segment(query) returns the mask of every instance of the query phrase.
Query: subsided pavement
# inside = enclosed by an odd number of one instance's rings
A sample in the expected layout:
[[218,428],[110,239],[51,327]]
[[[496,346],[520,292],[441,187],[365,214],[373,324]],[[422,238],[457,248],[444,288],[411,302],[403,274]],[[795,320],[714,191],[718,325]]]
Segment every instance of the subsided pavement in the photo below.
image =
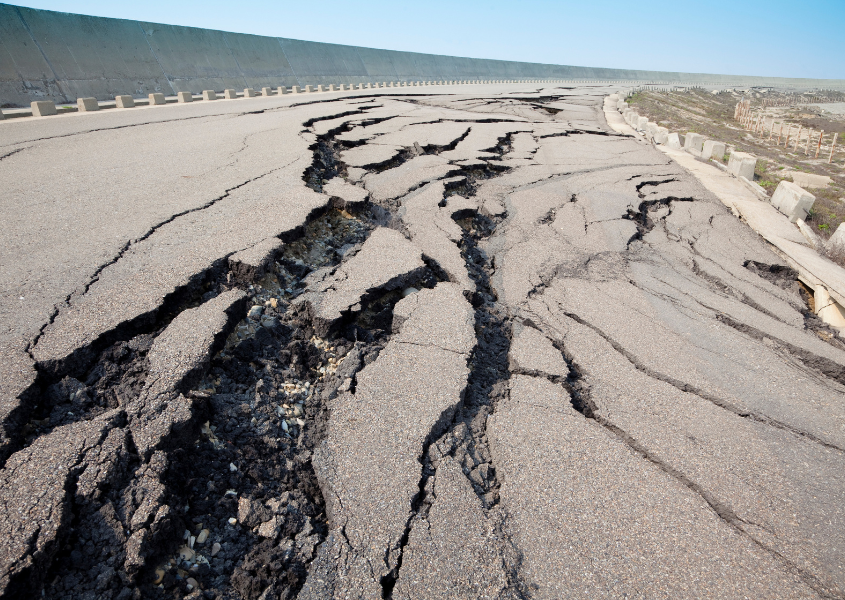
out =
[[602,108],[608,88],[509,84],[276,97],[8,121],[0,124],[0,187],[3,219],[0,354],[0,596],[62,598],[612,598],[845,598],[845,346],[809,309],[793,268],[688,171],[643,140],[609,126]]

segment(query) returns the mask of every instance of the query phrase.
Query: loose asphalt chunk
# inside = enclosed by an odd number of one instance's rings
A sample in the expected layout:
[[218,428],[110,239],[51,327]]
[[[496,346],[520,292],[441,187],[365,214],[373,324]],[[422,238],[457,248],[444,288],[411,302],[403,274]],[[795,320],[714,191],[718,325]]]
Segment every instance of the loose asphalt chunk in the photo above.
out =
[[[0,577],[0,597],[38,597],[44,577],[54,555],[65,540],[72,520],[74,504],[91,498],[79,497],[96,491],[98,485],[107,484],[110,474],[109,466],[118,462],[118,452],[124,450],[122,442],[127,433],[118,427],[126,420],[122,410],[115,410],[91,421],[75,423],[58,428],[12,456],[0,474]],[[83,489],[77,489],[81,480],[90,481]],[[114,444],[105,442],[111,435],[118,441]],[[100,455],[108,450],[114,453],[110,456]]]
[[446,272],[450,280],[460,285],[465,290],[474,292],[475,286],[468,274],[459,246],[464,232],[452,218],[453,212],[445,196],[445,187],[442,181],[433,182],[410,194],[404,200],[399,215],[406,226],[413,242],[424,254],[432,259]]
[[380,227],[375,229],[364,243],[358,253],[335,269],[329,268],[317,271],[307,278],[308,291],[298,299],[297,303],[307,307],[318,335],[325,336],[333,324],[349,313],[361,310],[361,302],[367,294],[377,291],[386,292],[405,288],[416,281],[426,267],[419,248],[412,244],[400,233],[391,229]]
[[186,310],[179,314],[155,341],[149,353],[150,367],[146,385],[139,398],[127,408],[132,433],[139,454],[146,459],[164,437],[190,420],[192,401],[179,393],[188,389],[208,367],[211,351],[221,345],[229,329],[237,320],[236,315],[243,311],[246,295],[241,290],[230,290],[196,308]]

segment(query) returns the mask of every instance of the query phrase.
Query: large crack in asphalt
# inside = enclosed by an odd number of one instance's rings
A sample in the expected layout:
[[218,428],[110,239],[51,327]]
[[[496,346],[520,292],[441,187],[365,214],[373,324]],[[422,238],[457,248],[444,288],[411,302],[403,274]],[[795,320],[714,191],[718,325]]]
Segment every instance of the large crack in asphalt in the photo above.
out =
[[[199,441],[172,470],[169,484],[186,505],[185,531],[196,539],[207,529],[205,545],[193,547],[199,553],[212,547],[207,570],[195,555],[186,562],[179,554],[179,541],[171,541],[169,557],[165,552],[156,560],[157,578],[173,598],[188,592],[186,572],[206,591],[252,599],[263,597],[294,598],[301,589],[316,548],[328,534],[324,500],[311,463],[312,452],[324,438],[329,414],[326,403],[343,389],[354,390],[355,373],[376,358],[389,339],[392,307],[402,294],[374,292],[362,300],[360,311],[343,319],[324,340],[317,337],[308,313],[294,304],[306,276],[314,269],[333,265],[348,254],[349,246],[363,242],[373,227],[361,218],[349,219],[345,210],[336,209],[311,225],[302,240],[286,245],[272,269],[254,288],[253,306],[264,306],[260,319],[243,319],[225,348],[212,362],[211,371],[199,392],[208,394],[208,411]],[[437,279],[431,273],[413,284],[432,288]]]
[[[373,293],[365,298],[361,313],[344,323],[345,333],[354,339],[329,345],[307,336],[308,325],[293,313],[281,319],[287,301],[302,293],[299,283],[312,270],[340,260],[353,253],[372,228],[372,215],[366,211],[356,217],[341,207],[310,214],[306,226],[284,236],[288,241],[273,270],[258,283],[243,286],[254,302],[265,300],[263,323],[247,316],[212,363],[211,372],[222,386],[220,394],[211,394],[208,377],[194,390],[183,389],[192,401],[190,421],[171,444],[163,440],[161,458],[145,465],[128,432],[121,459],[97,496],[103,505],[80,499],[71,503],[71,519],[62,525],[56,555],[44,580],[44,597],[66,597],[95,592],[123,598],[126,592],[147,596],[159,594],[156,588],[167,583],[178,597],[196,587],[196,579],[213,570],[231,574],[231,588],[244,597],[252,597],[257,567],[250,561],[261,554],[261,564],[277,565],[277,560],[265,561],[259,542],[235,566],[225,555],[238,556],[233,548],[220,549],[218,561],[177,562],[190,554],[200,556],[192,546],[212,529],[204,527],[183,539],[191,545],[174,553],[181,531],[191,532],[197,523],[193,517],[205,509],[206,525],[225,527],[233,511],[227,511],[225,524],[213,520],[232,507],[226,485],[247,481],[262,489],[270,482],[286,488],[277,530],[297,533],[296,549],[283,558],[292,595],[301,587],[308,547],[313,548],[326,531],[322,497],[310,464],[310,451],[324,427],[323,405],[292,401],[274,405],[278,413],[258,423],[262,434],[275,425],[279,437],[247,436],[246,443],[221,447],[210,422],[211,415],[227,417],[219,433],[237,438],[242,431],[244,396],[250,397],[256,414],[265,409],[274,392],[282,392],[300,400],[317,397],[302,391],[319,389],[315,379],[335,371],[351,350],[357,358],[346,361],[351,365],[371,361],[380,347],[377,333],[389,330],[390,312],[398,296]],[[139,333],[126,328],[110,334],[118,341],[68,369],[43,373],[38,383],[42,395],[24,432],[24,442],[9,451],[19,450],[62,426],[94,419],[108,410],[134,402],[147,381],[147,354],[154,341],[176,316],[238,285],[223,266],[225,259],[197,276],[177,300],[170,297]],[[144,540],[146,563],[133,572],[122,572],[133,509],[127,498],[138,494],[158,496],[160,506],[182,507],[149,539]],[[298,376],[295,384],[270,389],[270,376]],[[302,435],[301,417],[314,418],[313,435]],[[415,285],[431,288],[437,278],[430,272]],[[152,466],[152,489],[144,489],[145,474]],[[220,460],[227,450],[238,455],[227,463]],[[266,356],[269,349],[278,350],[271,367]],[[324,363],[323,372],[310,370],[315,360]],[[102,515],[102,507],[118,507],[109,515]],[[198,489],[196,482],[203,476],[206,488]],[[252,533],[245,537],[253,541],[263,536]],[[237,460],[247,469],[231,469]],[[224,497],[211,499],[213,488]],[[76,478],[69,476],[67,485],[74,487]],[[193,443],[183,447],[186,433]],[[277,296],[264,299],[270,288]],[[152,560],[167,554],[167,561]]]
[[[411,514],[399,543],[397,564],[381,581],[383,599],[391,599],[402,568],[404,553],[413,529],[426,520],[434,500],[432,483],[441,461],[450,456],[460,465],[486,513],[499,504],[499,482],[487,438],[487,422],[501,400],[507,396],[510,374],[508,354],[510,349],[512,316],[500,302],[489,280],[493,268],[490,259],[478,243],[491,236],[504,217],[494,219],[474,213],[466,215],[460,213],[454,216],[463,231],[460,248],[468,272],[476,288],[469,298],[474,309],[476,344],[469,361],[470,373],[462,399],[448,423],[438,423],[438,427],[430,432],[423,445],[420,457],[422,471],[417,493],[411,501]],[[522,565],[522,555],[507,532],[504,513],[499,512],[496,533],[502,545],[503,565],[508,584],[507,595],[513,598],[527,598],[529,591],[520,572]],[[458,185],[446,190],[446,196],[460,194],[469,197],[475,194],[477,180],[495,177],[508,169],[467,169],[465,178]],[[509,148],[509,135],[499,139],[500,144]]]

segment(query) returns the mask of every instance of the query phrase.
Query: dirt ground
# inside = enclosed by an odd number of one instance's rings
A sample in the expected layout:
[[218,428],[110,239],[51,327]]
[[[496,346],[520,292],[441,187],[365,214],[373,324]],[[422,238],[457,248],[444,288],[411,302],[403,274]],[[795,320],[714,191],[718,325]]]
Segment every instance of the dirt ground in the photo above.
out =
[[[771,195],[782,180],[792,181],[791,176],[784,176],[785,171],[799,171],[832,177],[833,182],[825,188],[815,188],[809,191],[817,198],[807,221],[820,237],[827,239],[845,219],[845,116],[825,109],[825,104],[799,104],[791,106],[763,106],[782,100],[792,100],[796,96],[764,91],[712,93],[703,89],[684,92],[641,91],[628,99],[629,104],[641,114],[673,131],[681,133],[694,132],[726,143],[729,149],[750,153],[759,157],[754,179]],[[801,126],[804,131],[811,127],[815,132],[822,130],[826,133],[819,159],[815,159],[812,147],[807,157],[804,141],[796,151],[791,140],[788,149],[775,145],[781,122]],[[774,117],[776,124],[771,141],[767,133],[750,134],[734,118],[734,110],[737,102],[749,98],[753,112],[763,111],[765,124]],[[828,164],[830,132],[840,133],[832,164]],[[842,93],[830,92],[821,100],[842,101]]]

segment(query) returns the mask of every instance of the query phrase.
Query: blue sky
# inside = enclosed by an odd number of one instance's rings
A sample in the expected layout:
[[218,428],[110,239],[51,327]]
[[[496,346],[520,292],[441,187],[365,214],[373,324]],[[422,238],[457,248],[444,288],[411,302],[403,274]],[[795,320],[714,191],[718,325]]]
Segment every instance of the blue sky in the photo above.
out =
[[644,0],[634,1],[606,0],[554,1],[547,0],[467,1],[426,0],[418,2],[371,0],[301,0],[296,2],[264,0],[142,0],[128,3],[115,0],[31,0],[19,4],[36,8],[225,30],[230,31],[428,53],[585,66],[752,75],[845,79],[845,0],[704,0]]

